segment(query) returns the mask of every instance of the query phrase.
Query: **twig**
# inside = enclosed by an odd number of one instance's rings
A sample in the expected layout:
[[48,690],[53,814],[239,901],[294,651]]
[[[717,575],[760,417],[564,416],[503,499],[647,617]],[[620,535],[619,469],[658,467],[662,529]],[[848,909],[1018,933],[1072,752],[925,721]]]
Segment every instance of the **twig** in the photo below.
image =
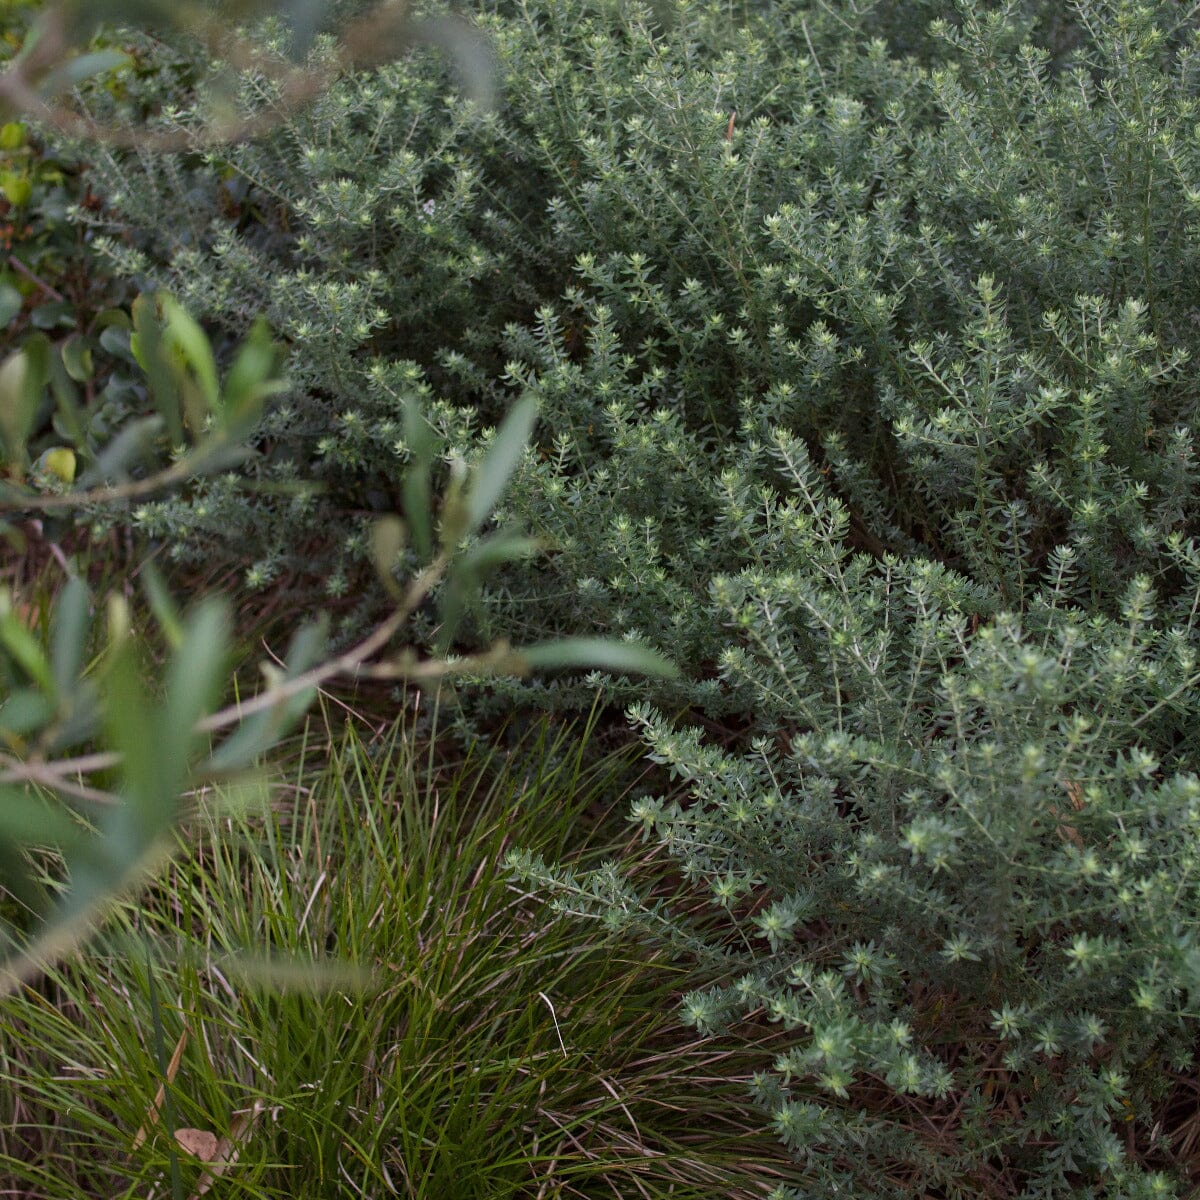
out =
[[[366,661],[383,649],[422,602],[444,573],[449,561],[449,551],[443,551],[411,584],[400,607],[369,636],[339,656],[294,678],[271,686],[249,701],[236,703],[210,715],[197,724],[196,732],[213,732],[239,723],[249,716],[278,707],[286,701],[339,675],[358,674]],[[113,751],[51,762],[36,760],[18,760],[9,755],[0,755],[0,783],[35,782],[96,802],[111,803],[116,798],[71,782],[69,777],[119,766],[122,757]]]
[[44,292],[60,302],[65,302],[66,298],[60,292],[34,272],[15,254],[10,254],[8,258],[8,265],[36,285]]
[[64,774],[56,770],[57,765],[35,761],[22,763],[20,775],[24,780],[42,784],[58,791],[89,803],[107,806],[112,806],[119,802],[115,795],[64,778]]
[[[45,781],[56,788],[61,777],[72,775],[80,775],[111,768],[119,763],[121,757],[110,751],[37,764]],[[0,784],[18,782],[30,778],[28,768],[31,764],[26,760],[19,760],[8,755],[0,754],[0,763],[14,764],[0,771]]]
[[10,489],[0,490],[0,512],[40,511],[107,503],[123,500],[138,499],[187,480],[200,473],[206,458],[227,446],[227,440],[221,435],[216,435],[210,443],[202,443],[197,450],[167,469],[142,480],[79,492],[43,495],[14,495]]
[[0,104],[6,104],[69,137],[87,139],[112,147],[170,153],[228,144],[261,136],[283,124],[292,113],[318,97],[344,70],[377,63],[395,43],[397,30],[407,21],[408,0],[383,0],[373,10],[351,24],[342,37],[342,49],[327,69],[280,67],[280,63],[244,40],[231,40],[226,24],[193,6],[182,23],[209,49],[239,70],[259,72],[280,86],[280,100],[271,112],[214,124],[204,131],[155,132],[138,127],[111,126],[59,104],[46,102],[34,89],[31,79],[63,62],[69,48],[61,9],[52,9],[45,18],[43,35],[33,53],[0,74]]

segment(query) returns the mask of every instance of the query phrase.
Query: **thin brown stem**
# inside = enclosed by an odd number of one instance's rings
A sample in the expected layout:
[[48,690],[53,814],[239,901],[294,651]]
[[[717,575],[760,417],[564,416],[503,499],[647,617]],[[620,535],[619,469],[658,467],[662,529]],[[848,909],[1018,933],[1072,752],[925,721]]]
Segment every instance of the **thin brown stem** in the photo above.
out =
[[44,511],[141,498],[183,482],[200,473],[205,459],[224,447],[224,439],[218,436],[169,468],[141,480],[78,492],[69,491],[61,494],[37,495],[14,495],[0,491],[0,512]]
[[[342,675],[386,677],[362,670],[364,664],[383,649],[427,596],[444,573],[450,558],[449,552],[444,551],[411,583],[398,609],[366,638],[339,656],[294,678],[272,685],[251,700],[229,706],[212,714],[197,724],[196,732],[213,732],[239,723],[249,716],[278,707],[294,697]],[[0,754],[0,784],[35,782],[95,803],[112,803],[115,797],[73,781],[86,773],[119,767],[121,759],[117,753],[105,752],[51,762],[39,760],[20,760],[6,754]],[[475,660],[465,660],[462,669],[481,669],[511,652],[505,647],[497,649]],[[412,664],[405,669],[408,674],[429,679],[436,678],[440,670],[420,670],[423,665],[447,671],[446,663]]]
[[7,261],[9,266],[37,286],[45,293],[60,302],[66,302],[63,294],[56,289],[28,267],[16,254],[10,254]]
[[341,73],[353,68],[376,64],[403,41],[399,34],[407,22],[408,0],[385,0],[352,24],[343,34],[341,50],[326,69],[300,68],[284,64],[243,39],[231,38],[226,25],[195,5],[176,20],[214,53],[239,70],[260,73],[279,86],[279,99],[269,112],[215,123],[204,130],[151,131],[140,127],[112,126],[41,97],[34,88],[39,75],[62,63],[70,48],[61,11],[52,9],[44,21],[42,37],[32,54],[0,74],[0,102],[69,137],[87,139],[109,146],[169,154],[258,138],[283,124],[293,113],[320,96]]

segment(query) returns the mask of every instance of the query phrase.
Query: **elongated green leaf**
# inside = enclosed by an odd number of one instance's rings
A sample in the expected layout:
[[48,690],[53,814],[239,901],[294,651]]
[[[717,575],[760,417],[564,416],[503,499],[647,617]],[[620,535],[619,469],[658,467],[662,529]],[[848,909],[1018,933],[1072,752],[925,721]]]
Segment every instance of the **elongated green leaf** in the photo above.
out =
[[163,419],[157,415],[133,421],[126,425],[101,453],[94,464],[78,481],[77,486],[82,490],[121,476],[131,465],[148,455],[155,438],[162,431]]
[[679,669],[652,649],[636,644],[596,638],[570,638],[520,649],[516,652],[530,669],[589,668],[614,672],[644,674],[668,678],[678,678]]
[[329,7],[326,0],[286,0],[281,14],[292,34],[289,50],[290,56],[296,61],[302,61],[305,55],[311,47]]
[[64,849],[77,843],[82,834],[82,829],[68,814],[60,804],[36,792],[3,786],[0,790],[0,843],[59,848]]
[[480,541],[471,547],[452,564],[441,597],[439,613],[440,628],[436,648],[441,655],[447,652],[466,614],[477,605],[481,579],[499,564],[526,557],[540,549],[540,543],[535,539],[517,535],[509,531],[502,531]]
[[58,694],[49,660],[42,645],[30,630],[26,628],[15,612],[8,611],[0,619],[0,643],[31,679],[52,701]]
[[[217,748],[206,765],[206,771],[217,773],[241,770],[251,765],[269,749],[305,711],[315,695],[315,689],[309,688],[291,697],[276,707],[255,714],[246,720]],[[292,679],[308,670],[320,660],[326,649],[328,621],[323,618],[303,627],[293,638],[286,659],[286,679]]]
[[196,320],[171,297],[163,295],[160,299],[165,325],[165,341],[177,348],[185,362],[195,373],[210,413],[220,413],[221,401],[216,363],[208,338]]
[[69,696],[78,685],[86,650],[89,627],[89,596],[87,587],[78,577],[72,576],[57,599],[52,623],[51,642],[51,664],[53,676],[60,696]]
[[[179,383],[169,361],[163,326],[159,319],[155,299],[143,293],[136,298],[132,306],[133,332],[128,335],[129,350],[149,381],[151,395],[162,418],[173,446],[182,446],[185,440],[182,415],[182,398]],[[100,339],[102,346],[114,353],[125,335],[118,324],[104,329]]]
[[24,737],[35,733],[51,722],[56,713],[56,707],[41,691],[30,688],[18,688],[0,702],[0,729],[5,733]]
[[[329,620],[327,613],[302,627],[292,639],[285,661],[287,678],[292,679],[314,667],[324,656],[328,648]],[[285,723],[289,726],[304,714],[316,695],[316,688],[311,688],[297,693],[288,700],[285,707]]]
[[133,646],[127,637],[112,647],[107,674],[103,708],[108,739],[121,758],[121,802],[105,812],[99,826],[101,837],[95,847],[94,871],[88,877],[88,886],[76,890],[77,880],[73,879],[73,901],[76,906],[87,906],[94,898],[89,889],[116,886],[125,873],[134,869],[151,844],[168,826],[176,810],[177,796],[164,794],[160,766],[162,748],[159,739],[159,723],[141,682]]
[[438,635],[434,645],[435,652],[440,656],[447,654],[468,608],[474,581],[456,575],[448,579],[441,597],[439,609],[439,626]]
[[524,453],[537,418],[537,397],[528,395],[517,402],[504,419],[485,455],[473,474],[466,498],[467,522],[466,534],[474,533],[492,512],[507,486],[513,472]]
[[434,46],[444,51],[452,62],[457,82],[470,99],[486,110],[495,106],[496,70],[492,45],[486,37],[464,19],[454,14],[444,14],[436,17],[410,22],[405,27],[406,36],[415,44]]
[[232,437],[244,436],[261,413],[263,402],[267,397],[284,389],[287,383],[278,377],[281,348],[272,340],[268,324],[260,318],[251,328],[226,376],[221,404],[224,430]]
[[202,768],[207,775],[241,771],[251,766],[270,749],[282,734],[285,727],[285,715],[282,705],[252,715],[244,720],[217,748]]
[[59,754],[92,738],[101,721],[99,706],[99,692],[94,680],[85,678],[74,683],[69,694],[69,705],[65,720],[60,716],[51,742],[47,750],[47,754]]
[[370,986],[373,978],[369,970],[350,963],[328,960],[305,959],[295,955],[266,956],[262,954],[245,953],[226,957],[221,960],[221,971],[245,986],[259,986],[279,993],[297,990],[307,993],[319,993],[333,990],[349,992],[360,991]]
[[143,590],[154,614],[171,648],[177,652],[184,640],[184,631],[182,618],[161,574],[153,562],[147,561],[142,567],[140,574]]
[[227,603],[217,600],[206,600],[186,620],[182,644],[173,656],[168,672],[165,704],[159,720],[159,740],[164,766],[164,776],[175,793],[182,789],[188,761],[196,740],[195,725],[216,703],[225,677],[230,619]]
[[329,619],[327,614],[321,614],[319,617],[307,623],[296,632],[291,641],[285,660],[286,671],[289,678],[300,675],[316,665],[326,652],[329,627]]
[[400,598],[400,588],[391,574],[404,547],[406,532],[404,522],[394,515],[383,517],[373,523],[370,535],[370,549],[375,568],[386,590],[395,598]]
[[44,98],[50,98],[61,92],[70,90],[86,80],[127,65],[132,61],[128,55],[112,49],[107,49],[79,55],[69,60],[49,75],[42,83],[39,90]]
[[526,558],[538,552],[541,546],[537,539],[508,532],[501,531],[472,545],[461,557],[455,566],[478,577],[483,575],[503,563]]
[[432,517],[431,472],[434,449],[433,435],[416,401],[410,398],[405,400],[403,421],[404,437],[412,457],[406,468],[402,486],[405,514],[415,550],[423,563],[432,557]]
[[40,370],[35,350],[36,342],[32,337],[21,350],[10,355],[0,367],[0,438],[7,463],[23,466],[26,460],[26,442],[32,429],[45,385],[45,373]]

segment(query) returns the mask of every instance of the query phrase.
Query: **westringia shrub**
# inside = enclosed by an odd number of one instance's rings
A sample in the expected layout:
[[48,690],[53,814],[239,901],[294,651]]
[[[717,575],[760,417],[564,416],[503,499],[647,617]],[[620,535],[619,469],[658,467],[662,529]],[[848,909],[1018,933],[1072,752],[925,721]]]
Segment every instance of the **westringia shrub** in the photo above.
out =
[[[966,1197],[1184,1196],[1196,1164],[1180,1121],[1191,1121],[1200,993],[1200,880],[1200,778],[1178,766],[1195,760],[1195,612],[1163,611],[1148,579],[1134,578],[1113,617],[1086,614],[1071,598],[1080,565],[1066,547],[1056,552],[1026,613],[979,620],[979,589],[930,561],[850,555],[843,539],[849,517],[796,443],[775,444],[798,498],[769,514],[792,532],[796,571],[746,572],[714,581],[713,602],[732,636],[721,675],[770,731],[740,753],[644,704],[632,710],[656,760],[678,779],[686,795],[642,797],[631,811],[650,839],[668,849],[686,889],[673,904],[639,894],[613,870],[573,875],[526,854],[512,858],[520,876],[556,892],[558,906],[693,958],[708,981],[685,998],[686,1017],[703,1031],[727,1030],[762,1013],[794,1034],[790,1048],[764,1064],[753,1088],[780,1137],[810,1171],[810,1189],[777,1196]],[[1194,597],[1200,584],[1200,558],[1175,541]]]
[[[550,552],[499,577],[465,642],[564,632],[638,636],[685,667],[683,682],[623,685],[653,753],[687,784],[687,800],[643,799],[633,814],[676,860],[682,884],[713,902],[710,920],[641,899],[612,871],[577,879],[524,859],[525,873],[561,889],[563,903],[678,948],[713,982],[687,1002],[702,1029],[762,1011],[795,1033],[793,1050],[763,1065],[758,1098],[822,1196],[1157,1196],[1187,1192],[1185,1076],[1196,1040],[1197,620],[1200,604],[1193,358],[1200,335],[1200,44],[1194,12],[1172,0],[772,4],[495,0],[482,20],[495,38],[500,107],[484,115],[444,96],[442,66],[423,52],[373,73],[348,75],[264,142],[190,156],[110,155],[95,165],[113,261],[235,332],[260,309],[292,347],[293,390],[263,423],[256,462],[179,500],[145,503],[134,519],[179,559],[245,554],[250,584],[311,578],[314,592],[357,597],[356,621],[371,614],[366,526],[372,513],[402,507],[404,398],[419,395],[446,463],[474,457],[506,407],[532,392],[544,419],[500,512],[542,536]],[[489,685],[489,702],[570,708],[592,693],[591,679]],[[204,115],[184,91],[161,97],[161,126],[198,126]],[[248,76],[238,100],[249,109],[273,104],[272,87]]]

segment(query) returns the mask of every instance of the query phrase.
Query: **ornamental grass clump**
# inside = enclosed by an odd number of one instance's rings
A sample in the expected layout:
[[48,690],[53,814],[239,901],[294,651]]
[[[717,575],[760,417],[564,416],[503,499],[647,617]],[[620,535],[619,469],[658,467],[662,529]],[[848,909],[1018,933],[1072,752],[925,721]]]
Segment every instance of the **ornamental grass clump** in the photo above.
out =
[[0,1190],[50,1200],[120,1194],[191,1196],[228,1193],[252,1198],[398,1196],[414,1199],[645,1196],[753,1200],[771,1180],[769,1145],[743,1101],[749,1058],[736,1044],[716,1053],[678,1022],[678,970],[658,957],[615,955],[593,931],[554,916],[506,876],[502,856],[513,840],[536,843],[552,854],[594,858],[596,797],[628,771],[628,753],[589,768],[581,764],[583,734],[541,724],[509,753],[435,765],[415,746],[407,719],[381,734],[332,733],[326,764],[317,731],[274,789],[270,812],[211,809],[192,823],[185,851],[138,903],[123,905],[91,946],[0,1006]]
[[[366,575],[369,514],[403,506],[405,399],[419,396],[446,464],[478,454],[477,437],[517,398],[536,395],[544,420],[499,512],[544,539],[549,556],[499,574],[461,644],[565,632],[637,637],[686,668],[682,680],[612,686],[681,792],[637,799],[631,815],[674,863],[674,901],[609,869],[588,874],[519,854],[513,864],[572,911],[671,950],[697,972],[686,1012],[698,1028],[756,1031],[758,1016],[774,1020],[787,1046],[762,1051],[757,1101],[806,1174],[797,1196],[1184,1196],[1194,1185],[1197,1131],[1188,1092],[1197,1041],[1197,702],[1200,596],[1194,359],[1200,334],[1200,42],[1195,11],[1172,0],[973,3],[628,4],[495,0],[482,19],[496,42],[499,105],[488,114],[436,99],[440,67],[425,56],[344,79],[270,141],[202,157],[115,156],[99,166],[115,264],[163,283],[231,330],[262,308],[293,348],[295,388],[264,422],[254,463],[190,496],[139,508],[136,524],[183,560],[236,540],[252,582],[308,576],[338,594]],[[571,710],[593,695],[594,679],[489,684],[476,710],[524,704]],[[160,109],[165,127],[198,122],[183,93]],[[270,88],[247,76],[239,103],[271,104]],[[297,552],[312,533],[337,565]],[[165,196],[179,220],[158,222]]]

